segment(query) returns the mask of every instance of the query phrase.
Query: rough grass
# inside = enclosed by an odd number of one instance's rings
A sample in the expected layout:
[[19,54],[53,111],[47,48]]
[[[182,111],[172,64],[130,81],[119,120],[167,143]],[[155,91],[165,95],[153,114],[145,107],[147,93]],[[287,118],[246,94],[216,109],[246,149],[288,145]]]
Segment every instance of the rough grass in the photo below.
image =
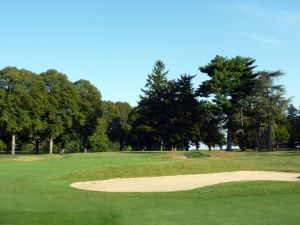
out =
[[239,152],[233,152],[229,153],[225,152],[207,152],[177,152],[154,155],[151,155],[148,159],[147,163],[128,165],[110,166],[83,170],[69,173],[61,177],[61,179],[69,183],[79,181],[97,180],[113,178],[131,177],[154,176],[189,174],[213,173],[218,172],[233,171],[248,170],[252,171],[261,170],[271,171],[292,172],[300,172],[300,152],[279,152],[263,153],[247,152],[243,153]]
[[57,159],[62,157],[64,156],[57,155],[47,156],[49,155],[45,156],[47,155],[43,156],[18,156],[12,160],[21,161],[33,161],[42,160]]
[[13,155],[15,156],[7,155],[0,155],[0,159],[2,162],[5,161],[36,161],[41,160],[58,159],[64,157],[64,155],[59,155],[55,154],[51,155],[46,154],[44,155],[24,155],[20,154],[22,155]]
[[[67,155],[62,157],[58,156],[29,156],[35,158],[41,157],[46,160],[21,161],[15,159],[21,156],[0,156],[0,224],[20,224],[24,225],[45,224],[81,225],[87,224],[120,225],[178,225],[208,225],[212,224],[233,225],[298,225],[300,220],[300,182],[265,182],[261,181],[249,182],[237,182],[222,184],[194,190],[169,193],[108,193],[85,191],[71,188],[69,184],[75,181],[79,181],[120,177],[127,177],[217,172],[241,170],[272,170],[279,171],[300,172],[300,152],[245,153],[235,152],[200,151],[202,152],[134,153],[103,153]],[[169,154],[174,154],[171,158]]]

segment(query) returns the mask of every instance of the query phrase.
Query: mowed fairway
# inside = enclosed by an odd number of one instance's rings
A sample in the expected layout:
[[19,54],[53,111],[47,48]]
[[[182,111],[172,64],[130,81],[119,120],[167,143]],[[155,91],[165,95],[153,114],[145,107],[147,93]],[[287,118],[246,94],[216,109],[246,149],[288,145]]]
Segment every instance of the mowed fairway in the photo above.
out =
[[74,182],[115,178],[207,173],[231,171],[250,170],[280,171],[287,172],[300,172],[300,152],[273,152],[269,153],[235,152],[226,153],[222,151],[205,152],[149,153],[111,153],[77,154],[61,156],[56,155],[24,156],[10,156],[0,155],[0,224],[14,224],[21,225],[30,224],[77,225],[88,224],[113,225],[117,224],[132,225],[210,225],[218,224],[227,225],[298,225],[300,220],[300,182],[264,181],[239,182],[225,183],[187,191],[160,193],[111,193],[86,191],[73,188],[69,185]]

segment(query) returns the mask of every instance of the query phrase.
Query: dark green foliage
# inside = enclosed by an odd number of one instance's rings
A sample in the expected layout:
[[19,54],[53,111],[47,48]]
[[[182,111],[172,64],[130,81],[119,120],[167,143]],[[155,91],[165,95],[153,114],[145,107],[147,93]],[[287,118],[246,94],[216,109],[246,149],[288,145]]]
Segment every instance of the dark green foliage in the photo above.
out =
[[298,110],[298,115],[296,121],[296,129],[295,127],[296,135],[296,141],[299,146],[300,142],[300,110]]
[[226,143],[223,131],[222,130],[222,122],[223,118],[221,114],[216,110],[215,105],[208,102],[201,102],[202,111],[202,120],[200,126],[200,140],[205,144],[208,146],[209,150],[211,150],[211,147],[218,147],[222,150],[222,146]]
[[143,94],[140,98],[140,101],[138,107],[139,116],[139,120],[140,125],[138,125],[140,131],[143,136],[147,136],[148,141],[144,147],[148,149],[162,149],[164,143],[167,130],[168,120],[167,104],[168,92],[169,88],[171,85],[167,79],[168,71],[165,70],[165,64],[159,60],[155,62],[151,75],[150,73],[148,76],[147,81],[144,89],[142,89]]
[[[257,74],[253,72],[255,60],[251,58],[247,58],[238,56],[230,59],[220,56],[216,56],[213,60],[205,66],[199,68],[201,72],[207,74],[210,78],[210,80],[204,81],[200,86],[197,92],[201,97],[211,97],[213,102],[215,103],[219,110],[223,112],[226,116],[225,120],[227,132],[227,150],[231,150],[232,142],[234,137],[234,133],[239,130],[240,134],[240,146],[243,151],[244,149],[244,141],[243,110],[243,102],[246,97],[253,92],[255,85],[255,81]],[[233,116],[238,112],[241,114],[239,123],[235,123]]]
[[91,136],[88,137],[88,139],[91,149],[91,151],[97,152],[98,151],[109,151],[109,140],[107,136],[107,125],[105,120],[103,119],[105,118],[98,118],[97,121],[96,128],[94,132]]
[[[128,103],[124,102],[118,102],[114,103],[110,101],[103,101],[102,106],[103,118],[105,119],[107,126],[107,134],[110,140],[113,149],[110,150],[124,150],[122,149],[128,145],[129,145],[129,138],[130,140],[129,134],[131,130],[131,126],[129,123],[129,115],[132,109],[130,105]],[[113,143],[117,143],[117,145],[113,144]],[[117,146],[118,144],[118,148],[116,149]]]
[[199,104],[196,98],[193,87],[192,80],[195,76],[191,76],[185,74],[180,76],[177,80],[175,84],[175,97],[171,103],[174,107],[168,108],[174,111],[170,113],[173,116],[171,117],[174,127],[173,135],[177,137],[178,148],[188,150],[191,142],[191,138],[192,138],[194,134],[193,132],[197,123],[198,118],[198,106]]
[[[0,71],[0,77],[1,113],[0,117],[1,129],[4,133],[2,138],[6,141],[6,147],[10,146],[10,135],[12,138],[26,136],[28,140],[32,139],[37,140],[42,132],[44,132],[46,125],[42,118],[45,112],[46,100],[45,94],[46,92],[42,80],[38,76],[27,70],[22,70],[12,67],[8,67]],[[14,154],[15,143],[13,141],[11,146],[12,154]]]
[[97,124],[98,123],[94,122],[98,120],[96,119],[101,117],[101,95],[97,88],[88,81],[84,80],[80,80],[75,82],[75,86],[79,97],[79,110],[80,116],[76,122],[75,126],[76,130],[80,137],[80,148],[83,152],[88,146],[88,137],[94,133]]
[[[273,128],[279,125],[282,126],[285,124],[286,118],[285,111],[287,108],[289,100],[284,98],[285,91],[283,86],[275,84],[275,79],[276,79],[284,74],[280,71],[270,72],[266,71],[262,71],[258,73],[257,82],[255,88],[255,94],[247,98],[248,107],[247,109],[251,117],[252,123],[256,132],[256,146],[258,150],[262,149],[263,143],[267,149],[271,150],[274,143],[275,133]],[[277,140],[281,139],[278,136]]]
[[[49,123],[51,127],[49,128],[51,136],[52,134],[54,137],[58,136],[63,133],[63,129],[72,127],[73,119],[79,116],[79,104],[78,106],[79,99],[79,95],[76,90],[75,86],[68,80],[67,76],[58,72],[54,70],[48,70],[47,72],[40,74],[43,78],[49,94],[48,96],[49,106],[48,112],[50,119]],[[54,123],[51,123],[53,119]]]
[[274,140],[276,144],[277,149],[278,148],[283,145],[287,143],[288,143],[290,136],[289,132],[288,131],[286,126],[284,125],[279,125],[275,126],[274,130],[275,136]]
[[55,70],[49,70],[46,72],[41,74],[48,92],[48,107],[47,111],[45,115],[45,120],[47,121],[46,138],[49,139],[54,139],[59,145],[61,149],[64,149],[66,144],[71,140],[76,137],[76,131],[74,130],[74,126],[75,122],[79,120],[82,116],[79,110],[79,95],[74,84],[68,80],[67,76]]
[[300,120],[299,111],[293,106],[289,106],[289,99],[284,98],[284,87],[276,83],[277,78],[284,74],[280,71],[255,71],[255,59],[237,56],[232,58],[217,56],[199,70],[210,78],[205,81],[195,90],[193,83],[194,76],[183,74],[178,79],[170,80],[164,63],[160,60],[156,61],[152,71],[148,76],[137,106],[133,108],[126,102],[119,102],[101,101],[101,92],[87,80],[80,80],[73,83],[68,80],[67,76],[55,70],[49,70],[38,75],[26,70],[8,67],[0,71],[0,138],[5,144],[1,146],[14,154],[15,150],[34,150],[37,154],[40,150],[58,151],[62,152],[125,150],[189,150],[193,144],[197,150],[203,142],[209,149],[227,144],[227,150],[231,150],[232,145],[238,145],[243,152],[247,148],[266,149],[271,150],[274,146],[281,147],[296,147],[300,142]]
[[0,151],[5,151],[7,147],[5,143],[1,140],[0,141]]
[[1,138],[6,144],[7,150],[11,149],[13,154],[16,145],[18,150],[33,149],[25,147],[33,144],[37,154],[41,146],[47,151],[47,141],[54,141],[54,145],[58,146],[62,151],[66,148],[72,151],[78,151],[77,143],[79,143],[80,137],[83,137],[86,145],[87,136],[92,135],[95,129],[97,117],[101,117],[101,111],[100,107],[101,101],[101,96],[98,90],[87,81],[82,80],[78,81],[74,84],[68,80],[67,76],[55,70],[49,70],[39,75],[33,73],[29,71],[12,67],[8,67],[0,71],[0,120]]
[[[292,128],[288,128],[286,113],[286,107],[289,101],[283,97],[284,89],[281,85],[277,85],[274,80],[283,75],[280,71],[271,72],[265,71],[255,72],[255,60],[248,57],[239,57],[229,58],[217,56],[205,66],[200,67],[200,71],[208,75],[210,79],[202,83],[195,93],[192,82],[194,76],[182,75],[178,80],[168,80],[164,63],[160,61],[155,62],[153,70],[149,75],[138,106],[130,113],[129,122],[131,126],[130,135],[131,145],[138,149],[159,150],[188,149],[192,143],[198,149],[201,142],[207,144],[209,148],[217,146],[221,147],[227,143],[227,150],[231,150],[233,144],[238,145],[243,152],[247,148],[256,148],[260,150],[264,147],[270,150],[274,144],[284,147],[290,134]],[[198,97],[209,99],[211,102],[199,100]],[[224,130],[227,131],[227,142],[224,137]]]
[[300,116],[299,111],[293,106],[295,105],[290,105],[288,108],[287,113],[288,131],[290,135],[290,137],[288,143],[289,147],[294,148],[299,142],[300,144]]
[[168,80],[167,77],[168,72],[165,69],[165,65],[161,60],[155,62],[154,67],[151,74],[148,75],[148,78],[144,89],[142,89],[143,94],[137,107],[131,112],[130,120],[132,127],[131,136],[132,144],[135,148],[153,150],[171,150],[175,149],[188,150],[192,140],[195,142],[195,127],[197,123],[198,103],[193,88],[192,79],[196,76],[191,76],[186,74],[182,75],[178,80]]

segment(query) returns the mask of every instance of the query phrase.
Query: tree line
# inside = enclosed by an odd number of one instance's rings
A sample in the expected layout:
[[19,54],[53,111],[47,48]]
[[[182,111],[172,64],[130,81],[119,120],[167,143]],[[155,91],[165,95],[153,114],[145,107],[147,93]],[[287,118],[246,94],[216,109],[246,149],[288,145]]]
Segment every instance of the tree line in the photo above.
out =
[[129,136],[126,140],[130,140],[135,149],[164,149],[168,150],[181,149],[188,150],[192,144],[198,149],[201,142],[205,144],[210,148],[226,146],[226,150],[232,150],[232,146],[237,145],[243,152],[246,148],[260,150],[265,149],[270,150],[274,147],[296,147],[300,142],[300,120],[299,111],[284,97],[285,93],[284,87],[278,83],[278,78],[284,75],[281,71],[256,71],[255,59],[239,56],[231,58],[216,56],[206,65],[199,67],[200,72],[207,75],[209,79],[194,88],[193,81],[195,76],[184,74],[174,81],[167,78],[168,73],[162,61],[156,61],[152,72],[149,76],[137,107],[134,108],[130,115],[129,122],[131,129]]
[[207,75],[209,79],[196,86],[192,83],[195,75],[182,74],[176,79],[168,79],[168,73],[163,62],[159,60],[155,62],[152,72],[148,76],[137,106],[132,108],[127,102],[120,102],[102,101],[100,91],[87,80],[81,80],[74,82],[69,81],[66,75],[54,70],[49,70],[40,74],[36,74],[30,71],[13,67],[7,67],[0,71],[0,149],[14,154],[16,149],[20,151],[33,150],[38,153],[41,149],[50,153],[68,150],[74,152],[124,150],[187,150],[193,145],[197,150],[203,142],[209,148],[226,146],[226,150],[231,150],[233,145],[237,145],[243,151],[247,149],[270,150],[274,147],[286,147],[295,148],[300,142],[300,112],[290,103],[290,99],[284,98],[285,92],[284,87],[278,83],[278,78],[284,75],[281,71],[256,71],[255,59],[239,56],[231,58],[217,56],[205,65],[198,68],[200,72]]
[[[58,149],[63,152],[67,145],[73,144],[73,148],[78,148],[82,150],[93,147],[98,141],[94,140],[95,131],[101,123],[98,119],[101,115],[101,96],[99,91],[86,80],[80,80],[73,83],[68,80],[67,76],[55,70],[49,70],[38,75],[30,71],[11,67],[7,67],[0,71],[0,111],[1,149],[5,148],[7,152],[15,153],[16,148],[23,150],[27,148],[34,149],[38,154],[41,145],[45,148],[46,144],[50,153]],[[79,142],[77,146],[74,144],[74,140]]]

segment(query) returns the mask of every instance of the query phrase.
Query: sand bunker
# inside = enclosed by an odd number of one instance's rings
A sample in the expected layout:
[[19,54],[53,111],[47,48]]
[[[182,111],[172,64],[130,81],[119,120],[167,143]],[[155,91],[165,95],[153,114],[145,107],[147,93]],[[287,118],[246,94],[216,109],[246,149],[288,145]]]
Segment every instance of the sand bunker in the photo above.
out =
[[189,190],[212,185],[221,183],[239,181],[254,181],[261,180],[284,181],[300,181],[300,173],[277,172],[267,171],[239,171],[235,172],[229,172],[205,174],[184,175],[153,177],[131,178],[122,178],[98,181],[78,182],[70,185],[75,188],[93,191],[112,192],[167,192]]

